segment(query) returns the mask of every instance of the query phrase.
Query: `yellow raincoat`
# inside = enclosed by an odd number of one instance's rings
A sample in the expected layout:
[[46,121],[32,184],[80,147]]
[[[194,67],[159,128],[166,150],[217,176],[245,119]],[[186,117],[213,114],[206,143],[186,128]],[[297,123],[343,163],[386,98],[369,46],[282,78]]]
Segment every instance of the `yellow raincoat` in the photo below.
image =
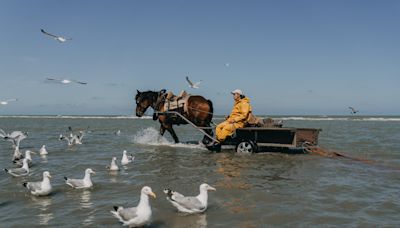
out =
[[[216,139],[220,142],[225,141],[226,137],[230,136],[234,133],[235,129],[244,127],[247,122],[247,121],[252,110],[250,103],[250,99],[246,97],[243,98],[236,101],[230,115],[229,116],[225,121],[217,125],[216,130]],[[229,122],[234,122],[232,123]]]

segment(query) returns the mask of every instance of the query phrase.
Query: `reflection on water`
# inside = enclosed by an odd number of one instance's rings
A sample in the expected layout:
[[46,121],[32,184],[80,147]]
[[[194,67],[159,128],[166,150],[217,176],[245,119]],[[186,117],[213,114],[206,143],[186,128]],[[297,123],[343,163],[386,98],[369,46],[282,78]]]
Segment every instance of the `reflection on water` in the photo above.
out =
[[39,223],[41,225],[48,225],[50,221],[51,220],[55,217],[54,216],[49,207],[52,205],[52,199],[49,197],[32,197],[33,202],[36,207],[38,208],[40,212],[38,213]]
[[[80,202],[81,208],[86,209],[94,208],[93,207],[93,203],[91,200],[92,195],[91,191],[87,190],[84,190],[81,194],[81,198]],[[84,219],[82,223],[83,226],[88,226],[93,224],[95,217],[93,214],[95,212],[92,210],[86,210],[88,213],[87,218]]]
[[93,224],[95,217],[94,215],[89,215],[82,223],[83,226],[89,226]]
[[194,226],[193,227],[199,228],[203,228],[207,227],[207,225],[206,214],[200,214],[196,216],[198,217]]
[[207,223],[207,217],[206,213],[196,214],[191,214],[179,213],[175,216],[170,218],[169,222],[170,222],[169,226],[167,227],[181,227],[200,228],[206,228],[208,224]]
[[117,183],[118,181],[117,177],[119,172],[120,171],[108,171],[108,172],[110,175],[110,182],[113,183]]
[[47,163],[48,162],[47,157],[46,155],[40,155],[41,159],[42,159],[41,163]]
[[90,208],[94,205],[93,204],[91,201],[91,191],[85,190],[84,190],[81,195],[81,200],[80,202],[81,208]]
[[252,186],[248,183],[242,178],[241,179],[241,174],[242,170],[246,168],[247,164],[242,162],[238,164],[238,160],[234,159],[233,155],[229,154],[220,154],[220,155],[217,160],[218,167],[216,171],[216,172],[221,174],[223,175],[223,179],[217,182],[216,185],[218,187],[226,188],[230,189],[234,188],[239,189],[247,189],[251,187]]

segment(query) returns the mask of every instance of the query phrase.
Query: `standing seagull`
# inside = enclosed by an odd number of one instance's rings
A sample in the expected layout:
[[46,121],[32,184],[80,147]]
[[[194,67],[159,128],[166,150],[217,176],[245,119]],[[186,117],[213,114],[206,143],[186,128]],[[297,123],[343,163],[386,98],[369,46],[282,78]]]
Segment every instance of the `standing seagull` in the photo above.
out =
[[51,174],[47,171],[44,172],[43,173],[43,180],[38,182],[24,182],[23,185],[25,187],[29,190],[30,190],[31,194],[37,196],[45,196],[51,193],[52,187],[50,183]]
[[63,43],[67,41],[68,40],[72,40],[72,38],[67,38],[60,36],[54,35],[47,32],[43,29],[41,29],[41,32],[46,35],[53,37],[53,38],[61,43]]
[[208,203],[208,190],[216,191],[216,189],[212,187],[205,183],[204,183],[199,186],[200,191],[199,195],[195,196],[191,196],[187,197],[177,192],[173,191],[169,189],[164,189],[164,193],[167,194],[167,198],[172,204],[172,205],[178,209],[178,211],[191,214],[194,213],[199,213],[203,212],[207,209]]
[[18,99],[14,98],[13,99],[9,99],[0,101],[0,105],[6,105],[10,102],[14,101],[18,101]]
[[201,80],[195,83],[192,83],[192,80],[191,82],[188,76],[186,76],[186,79],[189,84],[190,89],[191,88],[198,89],[199,88],[199,84],[203,81]]
[[85,82],[83,82],[71,79],[65,79],[61,78],[63,79],[57,78],[45,78],[49,81],[57,82],[60,83],[65,84],[69,84],[73,82],[76,83],[84,85],[88,84]]
[[348,107],[351,111],[351,114],[355,114],[360,111],[358,110],[357,110],[354,108],[350,106]]

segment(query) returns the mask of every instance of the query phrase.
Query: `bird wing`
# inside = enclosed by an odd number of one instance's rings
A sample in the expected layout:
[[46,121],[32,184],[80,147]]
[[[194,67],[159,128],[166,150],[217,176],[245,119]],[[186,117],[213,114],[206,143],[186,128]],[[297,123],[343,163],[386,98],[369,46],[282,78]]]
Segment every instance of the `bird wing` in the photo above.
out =
[[62,81],[62,79],[52,78],[46,78],[46,80],[53,81]]
[[194,85],[192,86],[197,87],[201,84],[202,81],[201,80],[195,83],[194,84]]
[[43,29],[41,29],[41,32],[46,35],[48,35],[52,37],[58,38],[58,36],[51,34],[47,32]]
[[11,138],[23,137],[26,138],[25,134],[23,132],[19,131],[14,131],[8,136]]
[[186,76],[186,79],[190,86],[191,86],[192,88],[193,84],[190,80],[188,76]]
[[42,182],[27,182],[27,185],[26,186],[29,190],[34,191],[41,190],[41,186]]
[[70,80],[76,83],[86,85],[88,83],[84,82],[83,82],[75,80]]
[[206,207],[195,197],[185,197],[180,194],[179,195],[175,194],[173,194],[171,198],[171,200],[175,202],[181,206],[189,210],[198,210],[200,211],[204,209]]
[[17,177],[19,176],[23,176],[28,174],[29,172],[24,168],[13,168],[15,169],[11,169],[7,172],[10,174]]
[[136,217],[137,217],[137,209],[136,207],[132,207],[130,208],[126,208],[118,211],[118,213],[123,220],[128,221]]
[[3,138],[7,137],[7,134],[3,131],[5,130],[0,129],[0,137]]
[[82,179],[69,179],[69,177],[66,181],[66,184],[74,188],[82,188],[84,185],[84,183]]

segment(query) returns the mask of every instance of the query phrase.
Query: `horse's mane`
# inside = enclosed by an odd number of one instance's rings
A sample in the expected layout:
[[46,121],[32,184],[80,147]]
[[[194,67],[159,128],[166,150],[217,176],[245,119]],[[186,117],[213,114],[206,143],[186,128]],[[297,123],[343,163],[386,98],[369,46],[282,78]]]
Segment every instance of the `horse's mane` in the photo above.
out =
[[147,90],[149,91],[140,92],[136,94],[135,99],[136,101],[139,97],[139,96],[143,98],[151,98],[155,95],[153,94],[158,94],[158,92],[156,91]]

